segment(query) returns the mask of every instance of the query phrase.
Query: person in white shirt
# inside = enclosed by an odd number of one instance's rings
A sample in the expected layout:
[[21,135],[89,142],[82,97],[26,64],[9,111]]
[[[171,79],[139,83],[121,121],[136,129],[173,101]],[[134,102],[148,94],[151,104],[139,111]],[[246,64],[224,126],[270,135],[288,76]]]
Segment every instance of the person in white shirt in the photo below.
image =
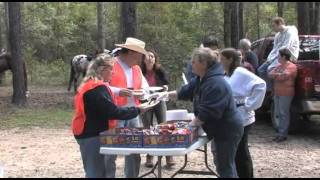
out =
[[[128,37],[126,40],[125,44],[115,44],[122,49],[119,51],[119,55],[114,58],[115,62],[112,78],[110,82],[110,86],[113,86],[112,89],[116,96],[116,104],[121,107],[125,107],[138,106],[143,96],[148,96],[149,92],[149,87],[148,83],[143,75],[139,66],[143,60],[144,56],[148,54],[145,50],[145,43],[139,39]],[[137,178],[139,174],[141,159],[139,154],[133,154],[125,157],[125,162],[124,173],[126,178]],[[115,178],[116,166],[115,162],[117,156],[111,155],[106,157],[106,173],[107,178]],[[125,127],[132,128],[141,127],[139,116],[127,121],[121,120],[117,120],[117,127]],[[142,90],[144,95],[134,95],[132,90]]]
[[254,74],[243,67],[240,67],[241,61],[241,54],[236,50],[232,48],[225,48],[220,53],[220,60],[224,67],[226,73],[225,78],[231,87],[238,111],[240,112],[243,121],[244,131],[241,141],[240,141],[236,155],[236,163],[237,171],[239,178],[253,178],[253,165],[251,157],[248,146],[248,133],[252,125],[255,121],[255,115],[254,110],[258,109],[262,104],[265,96],[266,90],[266,84],[264,80]]
[[272,83],[270,79],[268,77],[268,72],[272,71],[279,64],[278,60],[279,56],[279,50],[283,48],[288,48],[291,54],[291,61],[295,62],[297,59],[299,55],[299,40],[298,31],[296,27],[294,26],[286,26],[285,23],[284,19],[280,17],[276,17],[272,19],[272,28],[276,33],[274,40],[274,43],[273,48],[268,56],[266,61],[258,68],[258,73],[260,77],[264,79],[267,83],[267,89],[270,90],[272,89]]

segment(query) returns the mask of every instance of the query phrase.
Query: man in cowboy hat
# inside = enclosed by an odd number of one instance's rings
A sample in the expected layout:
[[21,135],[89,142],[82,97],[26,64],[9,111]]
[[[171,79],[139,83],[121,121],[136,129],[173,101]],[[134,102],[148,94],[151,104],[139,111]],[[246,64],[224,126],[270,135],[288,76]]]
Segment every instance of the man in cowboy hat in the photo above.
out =
[[[125,44],[114,44],[118,47],[121,47],[121,50],[119,51],[119,55],[115,57],[115,61],[112,78],[110,82],[111,86],[115,87],[115,94],[119,96],[116,97],[116,104],[119,106],[126,107],[128,106],[139,105],[139,96],[133,96],[130,90],[139,90],[143,89],[146,95],[149,86],[146,80],[142,74],[141,70],[139,66],[142,60],[147,53],[144,48],[145,48],[145,43],[139,39],[128,37],[126,40]],[[134,154],[125,157],[125,166],[124,170],[125,174],[125,177],[130,178],[138,177],[140,167],[141,159],[139,154]],[[115,176],[116,166],[115,162],[117,155],[112,155],[110,156],[106,156],[106,171],[107,177],[114,178]],[[128,121],[120,120],[117,121],[119,127],[140,127],[139,117],[137,117],[132,119]]]

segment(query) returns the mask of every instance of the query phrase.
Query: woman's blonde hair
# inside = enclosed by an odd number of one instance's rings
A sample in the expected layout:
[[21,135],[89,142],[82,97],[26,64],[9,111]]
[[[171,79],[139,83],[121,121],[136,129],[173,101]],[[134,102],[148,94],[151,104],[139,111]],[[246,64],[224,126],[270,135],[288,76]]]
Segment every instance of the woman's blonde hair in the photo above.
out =
[[85,77],[84,77],[80,86],[81,86],[89,80],[94,80],[98,81],[99,80],[103,80],[102,73],[103,69],[107,67],[113,67],[114,63],[113,59],[109,54],[103,53],[101,54],[100,54],[94,59],[89,63],[87,71]]

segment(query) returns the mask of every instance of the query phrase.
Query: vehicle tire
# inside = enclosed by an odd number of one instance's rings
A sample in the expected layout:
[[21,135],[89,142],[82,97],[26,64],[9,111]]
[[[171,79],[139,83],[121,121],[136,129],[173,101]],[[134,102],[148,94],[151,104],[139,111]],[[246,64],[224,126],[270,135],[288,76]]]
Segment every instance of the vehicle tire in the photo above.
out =
[[271,124],[271,116],[270,118],[271,110],[271,104],[273,101],[273,99],[271,95],[271,92],[267,92],[261,107],[255,111],[256,116],[256,120],[261,120],[266,121],[266,122]]
[[311,115],[309,114],[303,114],[302,117],[304,122],[309,122],[311,118]]

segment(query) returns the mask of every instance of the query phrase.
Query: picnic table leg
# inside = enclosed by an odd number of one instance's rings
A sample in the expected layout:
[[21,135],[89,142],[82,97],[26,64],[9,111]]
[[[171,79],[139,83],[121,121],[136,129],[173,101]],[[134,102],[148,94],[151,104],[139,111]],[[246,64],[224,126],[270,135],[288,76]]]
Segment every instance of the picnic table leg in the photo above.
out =
[[220,177],[209,167],[208,163],[208,161],[207,154],[208,156],[207,148],[207,144],[204,145],[205,160],[205,164],[208,170],[213,174],[218,177]]
[[187,158],[187,154],[185,154],[184,163],[184,165],[170,177],[173,178],[179,173],[183,171],[187,164],[187,160],[188,162]]
[[156,172],[154,172],[157,167],[158,165],[159,167],[159,163],[157,161],[156,163],[152,168],[151,170],[144,174],[139,177],[140,178],[142,178],[150,174],[152,174],[157,178],[159,177],[154,173]]
[[161,159],[162,161],[162,156],[158,156],[158,178],[162,178],[162,166]]

